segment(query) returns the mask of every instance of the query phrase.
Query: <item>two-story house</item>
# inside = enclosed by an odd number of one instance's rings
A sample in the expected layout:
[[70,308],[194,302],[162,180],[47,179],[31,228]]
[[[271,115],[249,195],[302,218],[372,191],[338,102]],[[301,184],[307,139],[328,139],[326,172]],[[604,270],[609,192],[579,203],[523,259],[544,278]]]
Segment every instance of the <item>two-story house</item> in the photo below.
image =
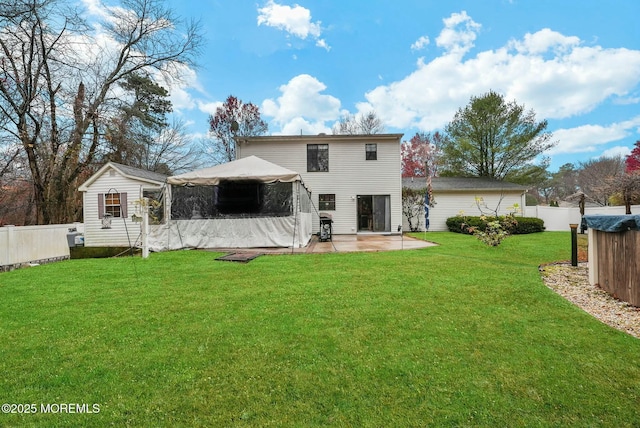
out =
[[[344,135],[329,135],[322,134],[313,136],[277,136],[237,137],[237,159],[253,155],[299,173],[306,186],[311,190],[316,213],[329,213],[333,218],[333,234],[380,233],[397,233],[402,221],[402,205],[401,154],[400,150],[402,134]],[[319,230],[319,221],[314,221],[314,233]]]

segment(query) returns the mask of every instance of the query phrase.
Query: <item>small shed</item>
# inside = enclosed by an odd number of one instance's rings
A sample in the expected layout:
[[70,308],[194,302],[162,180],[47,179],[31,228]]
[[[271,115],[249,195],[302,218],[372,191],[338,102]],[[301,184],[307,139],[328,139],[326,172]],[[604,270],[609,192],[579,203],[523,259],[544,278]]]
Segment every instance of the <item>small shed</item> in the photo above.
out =
[[168,219],[164,224],[150,226],[149,247],[154,251],[188,248],[240,248],[263,247],[304,247],[310,242],[312,227],[310,193],[303,183],[298,173],[254,156],[250,156],[229,163],[169,177],[167,191]]
[[78,188],[83,195],[84,246],[97,247],[126,247],[135,246],[140,240],[140,224],[133,221],[132,216],[137,210],[136,201],[140,201],[143,197],[158,197],[167,179],[166,175],[112,162],[108,162]]
[[[448,231],[446,223],[447,218],[459,215],[461,212],[469,216],[478,216],[484,213],[497,211],[500,216],[516,211],[514,207],[519,206],[519,215],[525,204],[526,187],[513,183],[491,179],[470,177],[433,177],[432,182],[432,193],[435,204],[429,211],[429,231]],[[422,177],[403,178],[403,187],[417,190],[426,189],[426,178]],[[420,230],[424,230],[424,206],[421,210]],[[407,218],[403,218],[403,230],[409,230]]]

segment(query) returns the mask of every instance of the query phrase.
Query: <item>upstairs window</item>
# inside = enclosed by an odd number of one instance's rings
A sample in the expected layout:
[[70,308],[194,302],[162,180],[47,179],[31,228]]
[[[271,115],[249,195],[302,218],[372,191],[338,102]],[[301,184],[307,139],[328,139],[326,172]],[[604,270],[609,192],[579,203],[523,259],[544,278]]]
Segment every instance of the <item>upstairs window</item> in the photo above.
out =
[[328,144],[307,144],[307,172],[329,172],[329,149]]
[[365,147],[366,160],[377,160],[377,144],[366,144]]

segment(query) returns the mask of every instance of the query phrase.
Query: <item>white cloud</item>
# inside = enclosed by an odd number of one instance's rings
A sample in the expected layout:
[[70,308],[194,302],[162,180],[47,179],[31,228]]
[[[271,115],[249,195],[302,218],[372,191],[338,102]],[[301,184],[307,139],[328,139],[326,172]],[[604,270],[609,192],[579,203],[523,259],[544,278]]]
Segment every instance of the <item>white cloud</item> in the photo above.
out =
[[602,152],[599,157],[615,157],[620,156],[624,158],[624,157],[628,156],[631,152],[631,148],[624,146],[616,146]]
[[108,14],[106,13],[104,5],[102,4],[100,0],[83,0],[81,1],[84,6],[86,10],[90,15],[97,16],[102,18],[106,18]]
[[640,115],[630,120],[614,123],[607,126],[597,125],[586,125],[568,129],[560,129],[553,132],[554,140],[558,140],[558,145],[549,151],[549,154],[595,152],[600,146],[629,137],[632,133],[637,131],[640,126]]
[[331,131],[322,121],[311,122],[301,117],[296,117],[284,125],[279,132],[274,132],[273,135],[316,135],[322,133],[330,133]]
[[277,100],[267,99],[263,101],[261,109],[264,116],[273,117],[273,122],[281,128],[280,133],[288,133],[297,134],[301,131],[311,133],[328,132],[331,130],[325,125],[325,121],[336,120],[340,114],[340,101],[331,95],[321,94],[327,87],[315,78],[307,74],[301,74],[291,79],[287,84],[280,86],[279,90],[282,94]]
[[640,82],[640,51],[621,48],[605,48],[598,46],[584,46],[579,38],[544,29],[534,33],[524,35],[522,39],[505,41],[505,45],[494,50],[485,50],[468,56],[481,26],[462,11],[444,19],[444,27],[436,39],[436,44],[444,50],[441,54],[427,62],[424,58],[418,60],[415,70],[401,80],[376,87],[365,94],[367,108],[375,110],[388,126],[399,128],[415,127],[423,131],[439,130],[450,121],[458,109],[468,104],[471,96],[479,96],[491,90],[504,94],[506,99],[534,110],[538,119],[562,119],[589,112],[607,100],[631,103],[638,98],[637,86]]
[[264,25],[282,30],[289,34],[304,40],[309,36],[313,37],[317,41],[316,45],[329,51],[330,48],[324,39],[320,38],[322,31],[320,21],[312,22],[310,10],[301,6],[296,4],[292,7],[287,5],[282,5],[277,3],[273,0],[269,0],[264,7],[258,9],[257,25]]
[[416,50],[421,50],[423,49],[430,44],[430,38],[426,36],[422,36],[411,45],[411,50],[418,51]]
[[535,55],[544,53],[551,49],[558,53],[567,52],[572,48],[580,45],[580,39],[574,36],[570,37],[565,36],[559,33],[546,28],[533,34],[527,33],[522,41],[514,40],[509,43],[510,47],[523,54],[531,54]]
[[443,19],[445,27],[436,39],[436,45],[443,48],[447,51],[456,54],[463,54],[473,47],[473,43],[477,37],[477,33],[480,29],[481,25],[477,23],[467,15],[466,10],[459,13],[454,13],[448,18]]
[[200,111],[207,114],[208,115],[212,115],[213,117],[216,113],[218,107],[222,107],[224,102],[218,101],[214,102],[198,102],[197,104]]
[[196,71],[188,66],[178,64],[173,66],[172,74],[163,73],[156,72],[153,78],[166,87],[169,92],[169,98],[172,103],[173,108],[178,112],[182,110],[190,110],[198,107],[198,103],[193,97],[192,91],[203,93],[204,91],[199,81]]
[[318,39],[316,43],[316,46],[320,47],[328,51],[331,49],[324,39]]

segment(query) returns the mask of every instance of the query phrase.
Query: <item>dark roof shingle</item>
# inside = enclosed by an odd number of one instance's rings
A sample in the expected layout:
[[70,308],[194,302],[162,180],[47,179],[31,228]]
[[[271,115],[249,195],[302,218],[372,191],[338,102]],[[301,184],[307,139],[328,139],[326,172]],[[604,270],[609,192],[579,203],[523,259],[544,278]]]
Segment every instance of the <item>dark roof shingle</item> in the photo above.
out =
[[[516,184],[508,182],[485,178],[463,177],[434,177],[432,180],[432,187],[433,191],[498,191],[502,190],[517,191],[525,191],[526,187]],[[412,178],[402,178],[403,187],[419,190],[426,187],[426,178],[422,177],[416,177]]]
[[119,170],[125,175],[158,182],[163,182],[167,179],[166,175],[142,169],[138,168],[111,162],[112,165]]

